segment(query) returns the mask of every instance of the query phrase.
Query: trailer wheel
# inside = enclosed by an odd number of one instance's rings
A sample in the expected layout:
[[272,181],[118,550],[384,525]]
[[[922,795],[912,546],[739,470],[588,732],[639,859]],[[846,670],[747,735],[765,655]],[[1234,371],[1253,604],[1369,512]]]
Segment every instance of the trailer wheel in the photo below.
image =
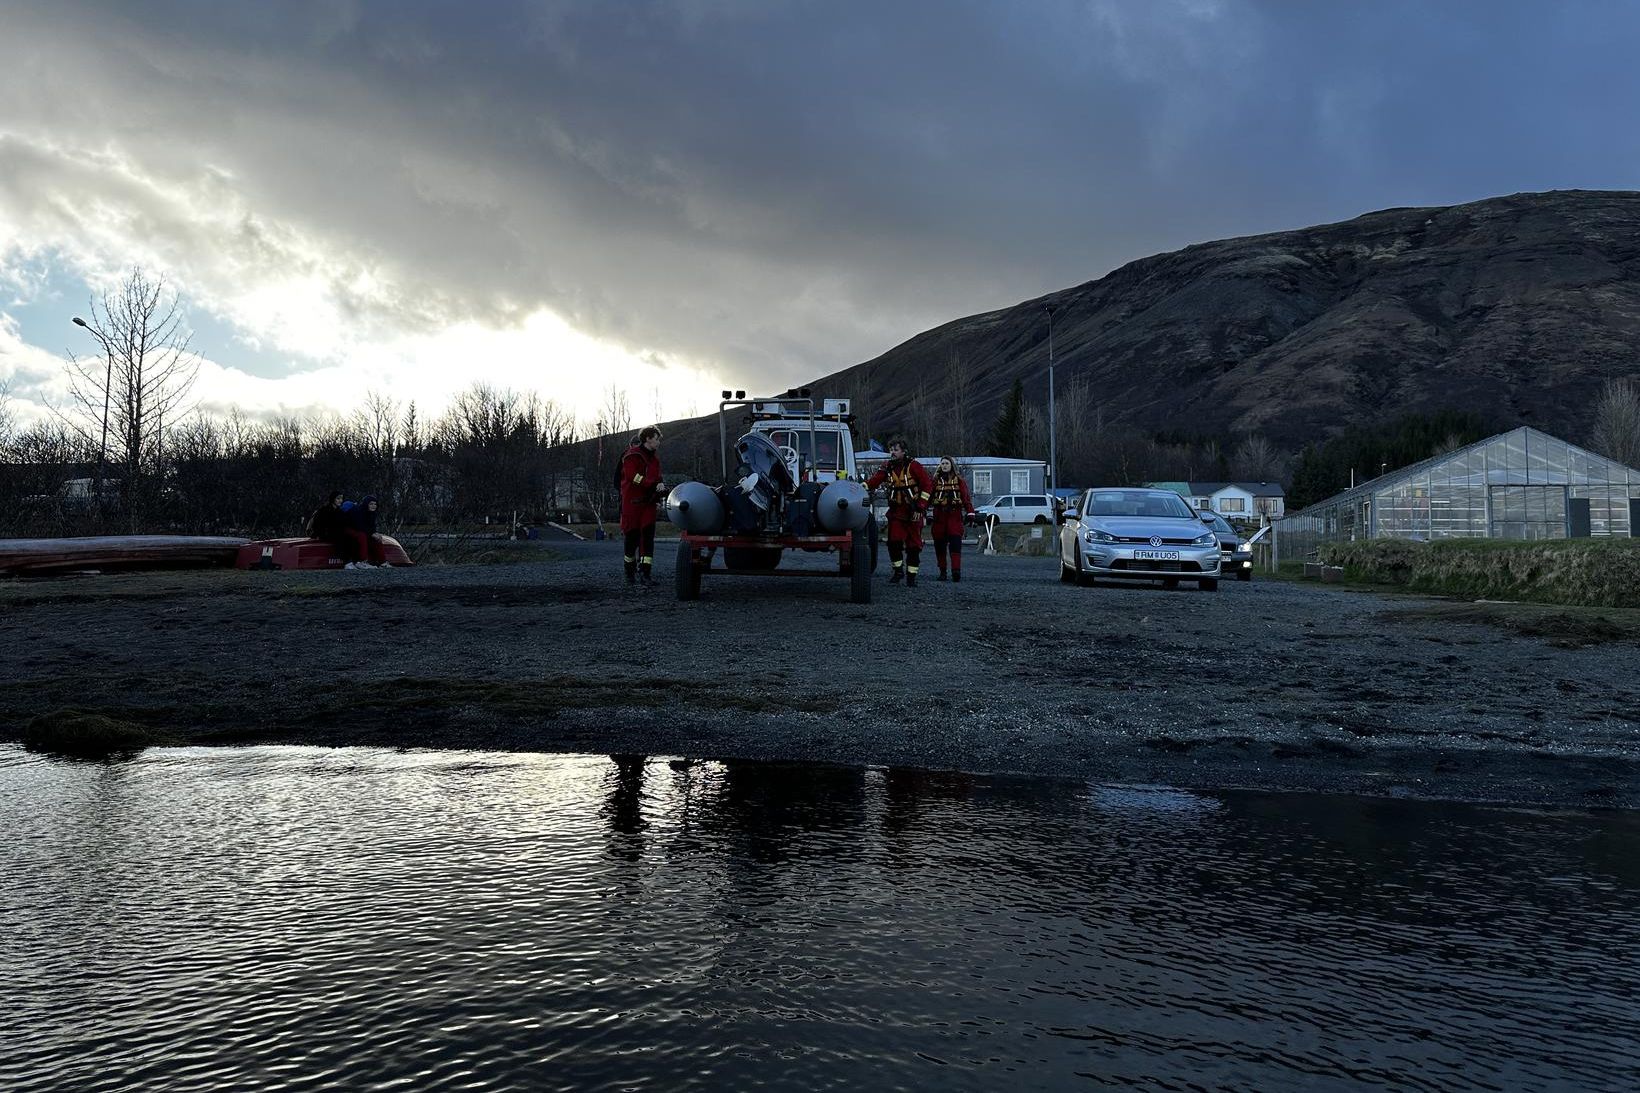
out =
[[675,581],[677,598],[680,602],[699,599],[701,583],[701,573],[696,564],[692,544],[680,541],[675,570]]
[[864,604],[871,602],[872,556],[874,552],[868,536],[862,533],[864,529],[853,532],[850,550],[850,560],[851,602]]
[[869,562],[868,571],[874,573],[877,565],[879,549],[879,532],[875,514],[872,514],[868,519],[866,526],[867,537],[869,544]]

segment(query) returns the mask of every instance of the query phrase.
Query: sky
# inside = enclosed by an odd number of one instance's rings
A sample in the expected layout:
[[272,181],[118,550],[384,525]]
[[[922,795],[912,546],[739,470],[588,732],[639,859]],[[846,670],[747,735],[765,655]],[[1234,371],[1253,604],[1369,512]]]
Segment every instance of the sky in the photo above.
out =
[[623,391],[639,422],[711,411],[723,387],[773,393],[871,358],[929,327],[1094,279],[1129,261],[1201,241],[1343,220],[1381,207],[1450,204],[1529,190],[1637,188],[1640,148],[1631,131],[1640,107],[1640,3],[1530,0],[1017,0],[674,0],[468,0],[280,0],[0,0],[0,382],[24,422],[67,399],[64,356],[100,350],[70,319],[134,265],[165,278],[183,301],[201,371],[191,399],[202,414],[351,413],[373,392],[415,404],[426,419],[475,382],[541,395],[590,425],[611,388]]

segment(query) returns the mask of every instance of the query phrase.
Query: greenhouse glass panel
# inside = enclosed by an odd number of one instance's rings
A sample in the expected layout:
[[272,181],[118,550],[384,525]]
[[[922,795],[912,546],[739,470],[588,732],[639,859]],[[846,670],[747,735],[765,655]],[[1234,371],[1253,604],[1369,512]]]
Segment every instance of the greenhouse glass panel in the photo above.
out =
[[1544,484],[1548,482],[1548,467],[1546,446],[1542,438],[1524,431],[1521,435],[1526,454],[1526,476],[1524,482],[1530,484]]
[[1509,480],[1506,446],[1501,439],[1485,445],[1479,450],[1484,460],[1486,480],[1490,485],[1500,485],[1507,484]]
[[1593,484],[1607,482],[1605,463],[1581,450],[1573,449],[1570,453],[1568,463],[1569,473],[1574,481]]
[[1565,488],[1557,486],[1505,486],[1492,488],[1493,537],[1517,539],[1564,538],[1566,531]]
[[1430,507],[1430,537],[1434,539],[1466,537],[1485,534],[1485,528],[1472,518],[1470,503],[1473,491],[1460,487],[1455,488],[1437,483],[1431,489],[1429,501]]
[[1482,446],[1471,450],[1463,457],[1465,481],[1467,485],[1484,490],[1487,482],[1486,472],[1487,466],[1486,448]]
[[1505,483],[1525,485],[1529,480],[1524,432],[1518,430],[1505,435],[1503,442],[1503,461],[1506,471]]

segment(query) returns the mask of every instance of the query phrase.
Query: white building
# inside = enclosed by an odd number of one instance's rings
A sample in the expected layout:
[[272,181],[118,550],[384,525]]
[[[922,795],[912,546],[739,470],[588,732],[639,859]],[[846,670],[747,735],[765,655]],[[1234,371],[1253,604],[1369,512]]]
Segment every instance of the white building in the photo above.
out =
[[1284,516],[1285,495],[1283,487],[1275,482],[1167,481],[1149,484],[1154,488],[1168,489],[1178,493],[1199,511],[1212,511],[1228,519],[1263,525]]

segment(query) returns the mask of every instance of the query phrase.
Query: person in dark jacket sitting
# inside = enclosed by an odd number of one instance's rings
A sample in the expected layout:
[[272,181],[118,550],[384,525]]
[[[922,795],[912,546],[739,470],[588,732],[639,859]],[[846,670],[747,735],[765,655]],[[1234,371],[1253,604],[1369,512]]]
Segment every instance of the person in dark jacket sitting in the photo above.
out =
[[361,557],[355,542],[349,534],[348,519],[342,507],[344,496],[340,490],[329,495],[325,503],[311,514],[306,524],[306,531],[312,537],[331,544],[343,560],[350,563]]
[[349,568],[370,568],[387,565],[381,534],[376,531],[378,512],[378,500],[374,495],[366,497],[347,514],[349,524],[348,533],[354,542],[359,553],[360,560],[349,563]]

